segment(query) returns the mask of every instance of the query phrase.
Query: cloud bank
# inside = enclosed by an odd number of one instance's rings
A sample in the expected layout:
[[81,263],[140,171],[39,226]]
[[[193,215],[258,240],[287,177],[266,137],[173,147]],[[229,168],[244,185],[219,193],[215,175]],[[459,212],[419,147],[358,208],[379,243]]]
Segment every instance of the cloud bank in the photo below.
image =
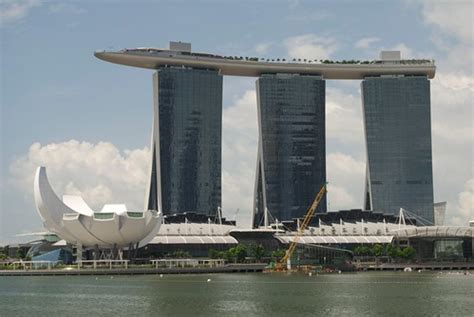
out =
[[48,176],[53,187],[58,195],[69,194],[82,195],[93,209],[100,210],[104,203],[125,203],[132,210],[142,210],[145,193],[145,186],[150,156],[148,148],[120,151],[112,144],[107,142],[100,142],[96,144],[71,140],[66,142],[48,144],[43,146],[37,142],[31,145],[27,154],[13,162],[10,167],[11,183],[25,193],[27,199],[33,200],[33,184],[35,171],[38,166],[43,166],[47,168]]

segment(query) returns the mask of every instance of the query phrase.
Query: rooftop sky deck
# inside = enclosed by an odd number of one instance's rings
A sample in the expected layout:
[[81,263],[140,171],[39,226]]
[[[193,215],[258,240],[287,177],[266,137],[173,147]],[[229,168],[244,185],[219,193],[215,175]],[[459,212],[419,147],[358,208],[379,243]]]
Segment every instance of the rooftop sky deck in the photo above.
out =
[[135,67],[154,69],[166,66],[179,66],[206,69],[218,69],[222,75],[257,77],[263,74],[274,73],[286,73],[314,75],[319,75],[326,79],[344,79],[351,80],[363,79],[368,76],[399,75],[426,76],[431,80],[435,75],[436,67],[433,60],[402,60],[344,61],[295,59],[289,60],[283,59],[266,59],[254,57],[223,56],[192,52],[148,48],[126,49],[119,51],[98,51],[93,54],[98,58],[113,63]]

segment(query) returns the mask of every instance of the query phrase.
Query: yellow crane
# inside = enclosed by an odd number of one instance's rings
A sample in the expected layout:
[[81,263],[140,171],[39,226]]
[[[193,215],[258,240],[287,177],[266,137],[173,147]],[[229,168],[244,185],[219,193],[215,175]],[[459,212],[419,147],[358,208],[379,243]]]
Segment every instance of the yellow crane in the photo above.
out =
[[313,217],[320,202],[323,198],[327,191],[327,184],[324,184],[316,196],[306,214],[295,236],[282,259],[276,264],[275,268],[277,271],[281,271],[285,270],[287,266],[286,266],[288,259],[290,259],[294,252],[298,243],[299,239],[309,225]]

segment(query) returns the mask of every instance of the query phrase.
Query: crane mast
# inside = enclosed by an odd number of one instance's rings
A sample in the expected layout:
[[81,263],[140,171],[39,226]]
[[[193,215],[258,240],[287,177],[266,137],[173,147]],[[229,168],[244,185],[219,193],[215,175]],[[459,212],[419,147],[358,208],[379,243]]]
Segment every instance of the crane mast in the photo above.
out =
[[316,196],[306,214],[294,238],[291,242],[285,254],[281,260],[277,263],[276,270],[283,270],[286,268],[286,264],[293,254],[296,248],[299,239],[309,225],[313,217],[320,202],[323,198],[327,191],[327,184],[324,184]]

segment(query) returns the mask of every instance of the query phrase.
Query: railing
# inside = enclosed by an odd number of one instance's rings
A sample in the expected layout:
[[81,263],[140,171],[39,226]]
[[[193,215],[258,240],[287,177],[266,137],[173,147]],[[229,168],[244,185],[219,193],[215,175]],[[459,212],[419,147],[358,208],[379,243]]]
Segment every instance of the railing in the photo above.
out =
[[219,267],[225,264],[225,259],[155,259],[150,261],[156,269],[161,268],[177,268],[194,267],[192,268],[201,267]]
[[18,269],[29,270],[34,270],[46,268],[46,269],[50,270],[55,266],[59,265],[57,264],[62,264],[62,261],[53,261],[41,260],[38,260],[34,261],[16,261],[11,263],[13,266],[13,270],[16,270],[18,265]]
[[128,269],[128,266],[129,260],[119,260],[104,259],[100,260],[82,260],[77,262],[77,268],[79,269],[83,268],[92,267],[94,270],[98,268],[107,268],[111,269],[119,267],[124,267],[122,268]]

